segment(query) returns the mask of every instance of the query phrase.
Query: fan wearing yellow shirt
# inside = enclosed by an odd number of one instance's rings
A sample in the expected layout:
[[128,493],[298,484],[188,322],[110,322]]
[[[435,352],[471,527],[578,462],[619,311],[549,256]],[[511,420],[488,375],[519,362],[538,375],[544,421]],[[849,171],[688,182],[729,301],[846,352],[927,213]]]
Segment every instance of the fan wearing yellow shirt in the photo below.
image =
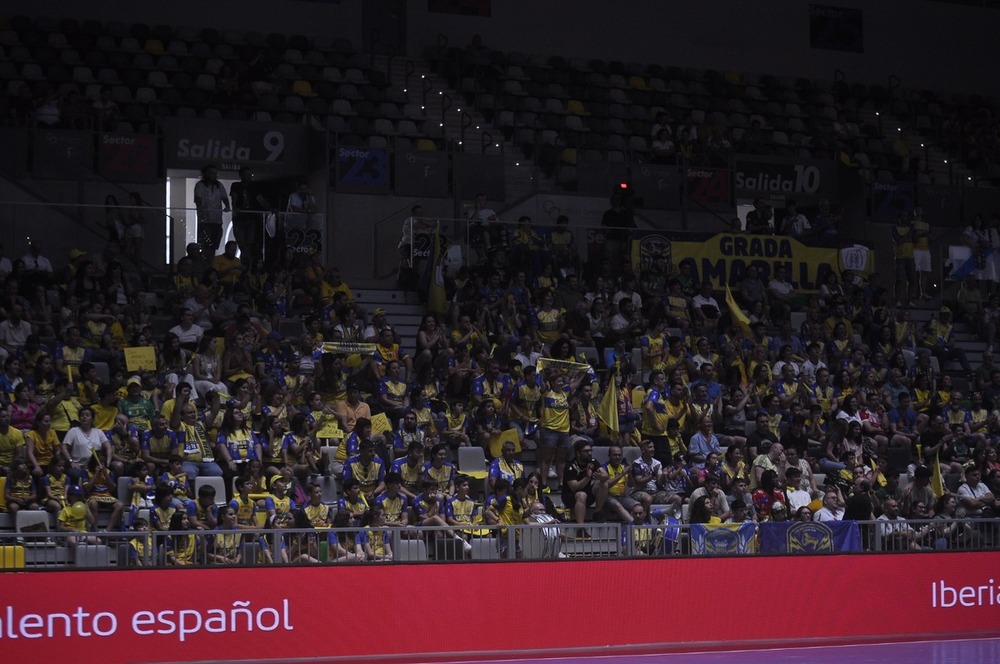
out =
[[482,518],[479,506],[469,495],[471,483],[471,479],[464,475],[459,475],[455,483],[455,496],[448,500],[445,513],[445,518],[449,525],[462,527],[466,530],[474,524],[481,522]]
[[400,344],[396,342],[392,328],[387,327],[382,330],[375,350],[374,361],[379,377],[383,377],[388,363],[393,362],[398,362],[402,363],[406,370],[406,376],[411,379],[414,374],[412,358],[408,355],[404,354],[400,352]]
[[[67,489],[67,500],[65,505],[58,514],[57,521],[57,528],[58,532],[79,533],[84,535],[96,525],[91,522],[92,516],[84,501],[83,488],[77,485],[69,485]],[[84,536],[73,535],[63,538],[65,543],[69,550],[71,560],[75,560],[76,545],[90,542],[91,538]],[[96,544],[96,539],[92,542]]]
[[896,280],[896,305],[908,307],[911,297],[912,287],[917,280],[914,259],[914,245],[916,234],[913,223],[905,211],[900,211],[897,225],[892,230],[891,236],[895,260]]
[[617,514],[624,523],[628,523],[631,518],[630,509],[640,503],[629,495],[629,485],[630,465],[624,462],[622,446],[614,445],[609,448],[609,460],[604,466],[604,470],[608,477],[608,497],[605,507]]
[[646,334],[640,338],[640,344],[644,369],[653,370],[664,370],[664,359],[666,352],[666,340],[664,336],[664,331],[666,326],[665,321],[651,320]]
[[[559,485],[563,485],[566,452],[570,444],[570,421],[571,397],[584,377],[582,373],[569,382],[563,373],[555,373],[547,382],[542,399],[540,415],[539,444],[538,451],[540,472],[544,478],[557,478]],[[556,469],[552,473],[553,463]]]
[[537,339],[546,344],[551,344],[557,340],[565,324],[563,317],[564,311],[554,305],[554,295],[551,290],[546,290],[542,296],[540,305],[534,314],[534,321]]
[[382,508],[385,520],[385,525],[395,527],[405,527],[409,525],[408,499],[400,490],[402,479],[398,472],[390,472],[386,474],[385,481],[386,490],[376,498],[375,504]]
[[10,406],[0,407],[0,474],[6,475],[9,470],[14,459],[24,456],[26,442],[22,431],[10,426]]
[[[512,483],[504,479],[497,480],[494,489],[494,493],[487,498],[484,519],[489,524],[502,526],[515,525],[523,523],[524,506],[521,501],[526,485],[525,478],[519,478]],[[509,557],[508,537],[506,535],[506,528],[500,528],[500,550],[502,559]],[[516,557],[521,557],[521,547],[519,537],[516,541]]]

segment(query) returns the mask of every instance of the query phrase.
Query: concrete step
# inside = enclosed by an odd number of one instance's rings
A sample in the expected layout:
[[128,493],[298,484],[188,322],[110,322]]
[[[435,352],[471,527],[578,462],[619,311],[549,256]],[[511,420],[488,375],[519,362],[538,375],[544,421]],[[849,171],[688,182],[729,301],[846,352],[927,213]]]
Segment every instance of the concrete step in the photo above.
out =
[[420,306],[418,297],[415,292],[399,290],[370,288],[358,288],[353,291],[356,301],[363,304],[367,307],[368,303],[377,303],[384,306],[392,304]]

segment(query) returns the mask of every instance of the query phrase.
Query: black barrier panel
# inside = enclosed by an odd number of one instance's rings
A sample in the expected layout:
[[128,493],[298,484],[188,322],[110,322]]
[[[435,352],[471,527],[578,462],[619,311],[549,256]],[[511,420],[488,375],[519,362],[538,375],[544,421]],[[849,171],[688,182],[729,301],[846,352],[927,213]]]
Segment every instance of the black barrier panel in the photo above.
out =
[[111,180],[127,182],[152,182],[158,178],[158,161],[157,140],[154,135],[143,134],[102,133],[98,137],[98,173]]
[[915,204],[915,187],[913,183],[875,183],[872,187],[872,219],[880,221],[897,221],[900,211],[911,215]]
[[445,153],[424,151],[409,150],[402,152],[396,153],[394,161],[394,191],[396,195],[405,196],[433,197],[446,198],[449,192],[448,183],[448,157]]
[[33,134],[33,150],[32,173],[38,177],[74,178],[93,171],[94,145],[94,135],[89,132],[62,130],[36,130]]
[[962,188],[944,185],[917,184],[916,203],[923,208],[925,220],[933,226],[958,227],[963,226],[962,213]]
[[822,198],[838,199],[838,169],[835,161],[799,159],[787,159],[768,157],[740,155],[736,157],[736,163],[734,173],[734,188],[737,195],[745,198],[792,199],[799,201]]
[[198,170],[210,162],[223,171],[238,171],[241,166],[251,166],[258,175],[264,173],[299,176],[308,172],[307,129],[304,125],[169,118],[166,122],[164,133],[164,162],[166,168]]
[[686,168],[684,172],[686,196],[692,204],[687,207],[691,209],[706,209],[712,211],[728,212],[732,213],[734,209],[730,175],[730,171],[723,169],[715,169],[694,166]]
[[634,196],[642,201],[641,207],[647,209],[678,209],[680,204],[680,176],[676,166],[642,164],[633,166],[631,183]]
[[997,189],[968,187],[962,189],[964,226],[969,225],[976,214],[982,214],[988,221],[990,214],[1000,210],[1000,193]]
[[23,129],[0,129],[0,153],[3,157],[0,161],[0,175],[15,177],[20,175],[27,170],[28,138],[28,132]]
[[341,146],[336,149],[333,155],[336,177],[335,186],[337,191],[347,193],[390,194],[390,168],[388,151],[380,149]]
[[[455,153],[454,158],[454,178],[460,194],[463,199],[471,199],[478,193],[485,193],[488,200],[503,200],[505,196],[505,185],[504,164],[503,155],[464,153]],[[525,164],[522,168],[531,168]]]
[[621,182],[628,181],[628,169],[626,163],[609,162],[601,160],[580,160],[577,165],[577,191],[583,193],[589,193],[607,197]]

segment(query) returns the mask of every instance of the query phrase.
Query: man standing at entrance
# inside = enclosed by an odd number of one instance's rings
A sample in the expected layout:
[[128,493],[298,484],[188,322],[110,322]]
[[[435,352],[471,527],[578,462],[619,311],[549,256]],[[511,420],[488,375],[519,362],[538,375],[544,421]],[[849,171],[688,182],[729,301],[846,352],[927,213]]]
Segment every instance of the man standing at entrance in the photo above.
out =
[[260,191],[259,186],[253,182],[253,173],[249,167],[244,166],[239,170],[240,180],[231,184],[230,193],[233,210],[233,234],[240,250],[242,262],[248,266],[262,255],[262,230],[265,211],[273,211],[273,208]]
[[194,199],[197,210],[198,238],[204,256],[210,260],[215,254],[218,249],[223,233],[223,212],[230,212],[230,202],[224,187],[218,180],[218,172],[216,166],[212,164],[208,164],[201,169],[202,178],[197,182],[194,188]]

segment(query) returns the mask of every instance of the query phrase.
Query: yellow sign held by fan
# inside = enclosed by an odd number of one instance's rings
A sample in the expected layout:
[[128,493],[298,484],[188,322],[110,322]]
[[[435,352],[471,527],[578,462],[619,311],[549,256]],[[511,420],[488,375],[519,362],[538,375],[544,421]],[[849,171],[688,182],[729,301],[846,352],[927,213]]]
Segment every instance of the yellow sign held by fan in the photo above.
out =
[[509,441],[513,443],[515,447],[515,454],[521,451],[521,446],[517,431],[516,429],[512,428],[503,431],[498,434],[491,436],[489,443],[489,450],[492,457],[497,458],[501,457],[503,444]]
[[385,432],[391,432],[392,428],[388,418],[385,413],[380,413],[371,417],[372,435],[376,435]]
[[129,347],[124,349],[126,363],[126,367],[129,372],[154,371],[157,369],[156,355],[154,347],[149,346],[143,347]]

